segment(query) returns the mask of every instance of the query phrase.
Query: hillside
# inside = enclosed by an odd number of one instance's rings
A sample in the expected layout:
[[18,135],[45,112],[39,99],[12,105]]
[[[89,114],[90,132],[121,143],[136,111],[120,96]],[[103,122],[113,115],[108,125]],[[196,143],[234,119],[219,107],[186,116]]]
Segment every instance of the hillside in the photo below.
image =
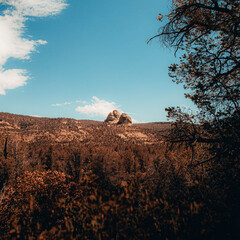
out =
[[[146,166],[151,165],[158,152],[161,152],[164,145],[164,136],[170,127],[169,123],[157,124],[153,123],[149,124],[117,125],[109,125],[103,122],[87,120],[78,120],[63,118],[45,118],[25,116],[6,113],[0,113],[0,156],[8,164],[12,172],[18,173],[27,170],[45,169],[46,170],[56,170],[71,174],[79,175],[80,169],[93,170],[94,165],[101,156],[104,160],[104,164],[109,164],[108,174],[113,184],[120,184],[120,179],[129,179],[139,167],[146,170]],[[149,160],[149,151],[151,154],[151,160]],[[129,162],[125,162],[126,155]]]
[[[210,239],[239,239],[238,223],[240,222],[239,197],[239,168],[226,161],[216,163],[208,161],[203,164],[198,163],[211,157],[211,144],[205,143],[196,143],[192,146],[184,143],[172,143],[168,141],[168,136],[174,133],[170,123],[148,123],[119,125],[87,120],[78,120],[63,118],[42,118],[17,115],[6,113],[0,113],[0,239],[97,239],[167,239],[171,240]],[[190,126],[186,124],[184,134],[188,131]]]
[[92,142],[105,144],[108,142],[113,142],[120,139],[127,141],[137,141],[141,143],[158,143],[161,139],[161,134],[170,127],[170,123],[155,123],[137,124],[129,126],[123,125],[108,125],[102,122],[90,120],[79,120],[64,118],[44,118],[27,116],[4,113],[0,113],[0,127],[1,135],[16,140],[30,143],[47,141],[52,144],[61,143],[69,143],[74,141],[81,142]]

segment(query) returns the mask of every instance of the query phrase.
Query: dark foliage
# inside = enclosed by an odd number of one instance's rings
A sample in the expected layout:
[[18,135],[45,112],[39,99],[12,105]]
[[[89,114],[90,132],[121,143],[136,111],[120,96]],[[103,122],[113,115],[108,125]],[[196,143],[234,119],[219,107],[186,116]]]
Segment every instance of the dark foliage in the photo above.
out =
[[[175,128],[170,137],[172,142],[188,142],[191,147],[194,148],[194,143],[209,143],[209,150],[212,155],[209,159],[202,159],[203,163],[210,161],[220,161],[224,159],[233,163],[239,163],[240,129],[240,63],[240,6],[239,1],[233,0],[174,0],[170,15],[164,16],[168,19],[166,24],[160,29],[160,33],[156,36],[166,45],[170,47],[174,47],[176,51],[181,50],[180,64],[172,64],[169,68],[169,74],[176,83],[182,83],[184,88],[188,90],[186,97],[190,99],[198,108],[198,112],[194,114],[185,113],[179,108],[167,108],[169,118],[175,121]],[[158,18],[161,22],[164,18],[161,14]]]
[[[183,145],[179,143],[170,144],[164,141],[163,136],[151,144],[145,140],[139,141],[133,138],[123,139],[118,134],[134,133],[134,129],[150,136],[158,136],[158,132],[130,127],[126,128],[102,125],[81,127],[81,130],[95,133],[95,138],[81,139],[70,138],[57,142],[61,134],[57,133],[50,139],[48,134],[53,134],[55,130],[51,132],[48,127],[39,127],[38,133],[46,137],[34,139],[35,131],[24,129],[19,130],[21,135],[14,129],[7,127],[15,125],[5,124],[1,131],[0,160],[1,182],[0,217],[0,225],[1,239],[185,239],[234,239],[238,237],[239,209],[239,184],[240,178],[238,169],[229,166],[231,162],[224,162],[216,164],[208,163],[192,167],[192,152],[188,145]],[[200,161],[211,156],[209,150],[209,143],[197,143],[195,145],[194,161]],[[69,126],[65,124],[59,126],[59,131],[65,130]],[[8,153],[6,158],[4,152]],[[76,128],[73,123],[72,128]]]

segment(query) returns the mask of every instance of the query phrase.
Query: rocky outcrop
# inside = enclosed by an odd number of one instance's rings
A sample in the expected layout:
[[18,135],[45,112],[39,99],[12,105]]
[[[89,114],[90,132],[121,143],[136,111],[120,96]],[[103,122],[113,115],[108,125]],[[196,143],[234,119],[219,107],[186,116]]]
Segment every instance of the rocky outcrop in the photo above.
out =
[[132,120],[130,116],[129,116],[125,113],[124,113],[120,115],[119,111],[117,110],[112,111],[114,112],[110,112],[108,116],[104,122],[110,124],[132,124]]
[[118,110],[114,110],[113,112],[110,112],[108,116],[104,122],[111,124],[116,124],[118,123],[120,118],[120,114]]
[[129,116],[125,113],[123,113],[120,117],[120,118],[117,124],[132,124],[132,120],[130,116]]

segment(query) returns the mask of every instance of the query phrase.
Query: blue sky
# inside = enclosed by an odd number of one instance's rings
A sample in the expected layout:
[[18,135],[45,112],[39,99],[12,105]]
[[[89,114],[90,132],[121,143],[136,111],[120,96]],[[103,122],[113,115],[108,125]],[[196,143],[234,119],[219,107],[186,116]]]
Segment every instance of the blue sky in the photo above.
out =
[[127,113],[135,120],[141,122],[166,121],[165,107],[172,106],[191,106],[190,101],[185,99],[182,86],[174,84],[168,76],[168,67],[171,63],[176,62],[173,52],[163,47],[156,39],[150,44],[145,43],[148,39],[156,34],[161,23],[156,20],[159,12],[168,13],[171,0],[123,0],[119,1],[107,0],[31,0],[14,0],[8,6],[9,0],[1,0],[0,30],[6,37],[0,40],[0,88],[0,112],[6,112],[47,117],[68,117],[78,119],[104,120],[107,113],[115,108]]

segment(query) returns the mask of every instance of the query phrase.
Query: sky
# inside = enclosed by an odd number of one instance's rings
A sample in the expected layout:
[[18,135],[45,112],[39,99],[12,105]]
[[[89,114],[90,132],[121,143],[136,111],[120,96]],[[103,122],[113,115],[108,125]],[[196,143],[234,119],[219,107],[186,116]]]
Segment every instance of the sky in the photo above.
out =
[[161,25],[157,18],[159,13],[168,14],[172,0],[101,0],[0,0],[0,112],[46,117],[63,117],[81,119],[104,120],[110,111],[117,109],[130,115],[135,122],[150,122],[167,121],[165,108],[171,106],[192,107],[191,102],[184,97],[184,90],[182,86],[174,84],[168,74],[168,67],[172,63],[179,61],[174,56],[174,51],[166,48],[156,39],[147,45],[147,40],[158,33],[158,29]]

